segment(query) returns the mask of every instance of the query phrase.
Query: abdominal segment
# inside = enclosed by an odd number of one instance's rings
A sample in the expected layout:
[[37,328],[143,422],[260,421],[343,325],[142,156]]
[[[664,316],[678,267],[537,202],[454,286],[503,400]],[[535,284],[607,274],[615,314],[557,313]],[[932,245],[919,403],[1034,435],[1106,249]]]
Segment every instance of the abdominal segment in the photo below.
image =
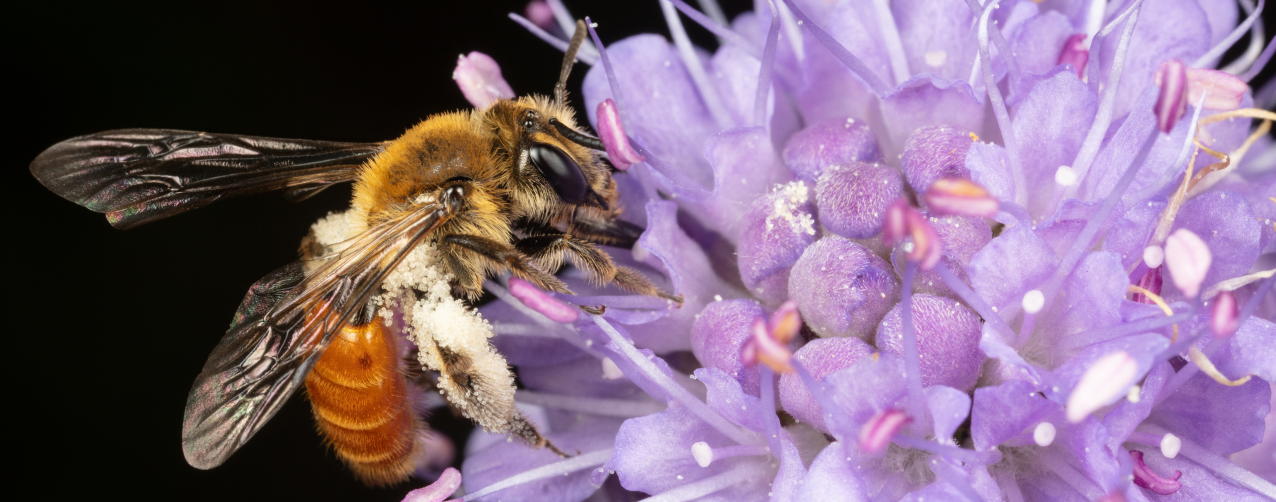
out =
[[405,480],[413,471],[418,459],[425,454],[416,438],[420,423],[413,414],[393,335],[385,327],[379,315],[373,321],[361,326],[345,326],[335,336],[306,379],[306,386],[319,430],[339,455],[363,482],[370,485],[389,485]]

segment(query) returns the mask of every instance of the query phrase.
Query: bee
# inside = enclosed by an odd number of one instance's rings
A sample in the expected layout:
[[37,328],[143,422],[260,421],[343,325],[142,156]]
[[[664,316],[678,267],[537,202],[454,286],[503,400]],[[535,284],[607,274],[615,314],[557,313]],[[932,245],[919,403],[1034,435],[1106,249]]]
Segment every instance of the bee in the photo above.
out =
[[[233,197],[276,191],[297,202],[337,183],[354,182],[352,208],[317,223],[302,242],[299,260],[273,271],[252,285],[191,389],[183,421],[182,444],[187,463],[202,470],[218,466],[248,441],[301,386],[306,388],[319,431],[358,478],[372,486],[405,481],[423,457],[422,420],[414,410],[414,390],[432,383],[457,410],[493,433],[508,433],[536,447],[547,447],[564,456],[513,406],[513,373],[482,334],[466,337],[456,333],[476,326],[435,322],[428,331],[416,323],[410,348],[397,336],[395,322],[407,323],[418,295],[445,306],[471,305],[482,293],[483,278],[505,270],[548,291],[572,293],[553,273],[568,259],[596,283],[681,302],[681,298],[660,290],[637,271],[617,265],[599,245],[632,247],[643,229],[617,218],[623,210],[601,141],[579,130],[566,99],[566,81],[586,31],[579,20],[551,98],[536,95],[498,101],[484,108],[432,115],[395,140],[379,143],[347,143],[154,129],[115,130],[69,139],[47,149],[31,163],[31,174],[57,195],[104,214],[115,228],[127,229]],[[437,383],[425,381],[421,369],[438,372]],[[426,278],[417,265],[438,272]],[[416,350],[416,362],[403,354]]]

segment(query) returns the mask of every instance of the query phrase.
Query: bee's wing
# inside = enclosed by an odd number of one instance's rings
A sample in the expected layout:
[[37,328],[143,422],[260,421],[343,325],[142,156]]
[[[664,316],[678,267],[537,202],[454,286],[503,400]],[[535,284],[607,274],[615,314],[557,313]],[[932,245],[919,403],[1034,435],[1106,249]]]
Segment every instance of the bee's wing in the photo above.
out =
[[203,470],[220,465],[278,411],[303,381],[335,333],[362,307],[379,287],[386,274],[395,268],[415,246],[424,241],[447,217],[442,206],[426,204],[380,224],[349,240],[345,248],[306,277],[300,260],[271,273],[252,286],[237,311],[230,329],[213,351],[189,394],[183,425],[183,449],[188,463]]
[[106,213],[109,223],[118,228],[129,228],[203,206],[219,199],[283,189],[292,199],[303,199],[329,185],[354,179],[361,163],[377,154],[382,149],[379,143],[353,143],[284,139],[160,129],[125,129],[102,132],[65,140],[45,150],[30,164],[31,173],[45,186],[60,196],[98,212]]

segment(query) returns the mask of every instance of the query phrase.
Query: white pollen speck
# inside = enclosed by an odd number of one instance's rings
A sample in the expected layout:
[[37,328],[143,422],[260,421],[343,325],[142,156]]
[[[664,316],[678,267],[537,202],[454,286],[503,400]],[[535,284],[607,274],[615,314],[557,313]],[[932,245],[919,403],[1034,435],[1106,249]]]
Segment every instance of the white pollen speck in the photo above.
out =
[[1140,399],[1141,388],[1137,385],[1132,386],[1127,394],[1127,399],[1132,403],[1138,403]]
[[715,293],[714,298],[714,300],[717,301],[722,301],[723,299],[721,295],[716,295]]
[[1037,314],[1044,306],[1045,299],[1043,293],[1039,290],[1034,289],[1025,294],[1022,300],[1022,306],[1027,314]]
[[713,449],[705,442],[702,441],[694,443],[691,447],[692,456],[701,467],[707,467],[713,462]]
[[1062,186],[1071,186],[1077,182],[1077,174],[1075,170],[1068,166],[1064,165],[1056,169],[1055,178],[1056,183]]
[[947,52],[943,50],[928,51],[924,55],[925,64],[933,68],[938,68],[943,66],[947,59]]
[[684,479],[682,475],[677,475],[677,479],[680,480]]

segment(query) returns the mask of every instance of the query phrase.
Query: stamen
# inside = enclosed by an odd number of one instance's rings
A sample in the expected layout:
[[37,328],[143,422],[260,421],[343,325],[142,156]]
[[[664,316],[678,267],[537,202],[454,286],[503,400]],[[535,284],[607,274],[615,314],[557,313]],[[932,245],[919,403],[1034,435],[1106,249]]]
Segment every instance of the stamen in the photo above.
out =
[[547,7],[550,7],[550,12],[562,32],[569,35],[574,31],[575,21],[569,12],[560,0],[548,0]]
[[1244,81],[1231,74],[1217,70],[1188,68],[1186,72],[1189,99],[1194,102],[1206,97],[1203,103],[1203,108],[1211,110],[1235,110],[1239,108],[1243,97],[1250,88]]
[[[1260,53],[1264,53],[1265,27],[1261,18],[1250,28],[1250,41],[1247,45],[1246,52],[1221,70],[1231,74],[1240,74],[1252,69],[1256,62],[1262,58]],[[1251,14],[1256,9],[1252,0],[1241,0],[1240,3],[1246,14]],[[1247,81],[1250,79],[1242,79]]]
[[1125,392],[1138,375],[1139,363],[1123,350],[1104,355],[1087,369],[1068,398],[1066,414],[1068,420],[1073,423],[1078,423],[1091,413],[1107,405]]
[[878,413],[862,426],[859,438],[859,445],[862,451],[869,454],[876,454],[884,451],[901,428],[913,420],[906,413],[897,409],[887,409]]
[[1214,60],[1220,57],[1247,32],[1261,14],[1265,4],[1265,0],[1259,0],[1257,8],[1226,37],[1197,59],[1192,65],[1194,68],[1200,68],[1209,64]]
[[[1206,169],[1210,171],[1219,171],[1200,184],[1196,183],[1203,180],[1194,179],[1187,197],[1194,197],[1213,186],[1235,169],[1234,165],[1239,165],[1250,147],[1260,138],[1265,137],[1272,127],[1272,121],[1276,121],[1276,112],[1252,108],[1247,108],[1217,114],[1201,119],[1200,124],[1205,125],[1237,117],[1246,117],[1262,119],[1264,121],[1250,135],[1241,146],[1227,156],[1230,160],[1232,167],[1228,168],[1226,163],[1211,165]],[[1198,174],[1202,178],[1205,174]]]
[[695,22],[716,35],[720,40],[720,45],[733,44],[748,52],[751,56],[761,59],[761,55],[753,44],[721,22],[694,9],[681,0],[671,0],[676,8]]
[[917,266],[915,262],[909,261],[905,268],[901,289],[900,303],[902,340],[908,395],[908,411],[915,416],[924,416],[926,408],[921,376],[920,363],[920,355],[914,326],[911,306],[913,282],[917,271]]
[[1035,443],[1039,446],[1045,447],[1051,445],[1057,434],[1057,430],[1053,424],[1049,422],[1041,422],[1034,428],[1033,437]]
[[1069,166],[1063,165],[1056,170],[1055,179],[1056,184],[1062,187],[1068,187],[1077,183],[1077,172]]
[[742,482],[755,475],[752,469],[738,468],[704,479],[691,483],[685,484],[673,489],[645,499],[644,502],[682,502],[701,499],[705,496],[730,487]]
[[[1124,68],[1126,55],[1131,41],[1143,0],[1137,0],[1119,16],[1111,21],[1100,33],[1096,39],[1102,37],[1105,43],[1107,33],[1124,19],[1125,23],[1108,76],[1108,81],[1099,85],[1103,92],[1096,115],[1072,165],[1077,172],[1079,179],[1084,180],[1101,146],[1111,122],[1116,100],[1116,94]],[[1064,197],[1074,197],[1080,184],[1070,186]],[[1056,207],[1050,207],[1046,214],[1052,214]],[[1097,71],[1092,66],[1091,72]],[[1091,49],[1095,49],[1092,42]]]
[[638,401],[634,400],[599,398],[541,393],[519,389],[515,395],[516,402],[531,404],[578,413],[601,416],[624,418],[634,418],[644,416],[663,411],[668,408],[665,404],[651,400]]
[[1223,291],[1233,291],[1251,283],[1261,280],[1269,278],[1276,274],[1276,269],[1270,269],[1222,281],[1212,286],[1201,295],[1203,299],[1208,300],[1212,298]]
[[[526,29],[535,36],[539,38],[560,51],[566,51],[569,46],[569,42],[562,40],[547,32],[531,21],[518,14],[513,13],[509,13],[508,17]],[[598,62],[599,56],[591,49],[587,46],[582,46],[581,50],[577,55],[577,60],[582,63],[592,66]]]
[[1143,260],[1149,269],[1154,269],[1160,267],[1164,260],[1164,250],[1159,246],[1154,246],[1145,247],[1142,256]]
[[1176,470],[1171,478],[1162,478],[1153,471],[1144,463],[1143,456],[1143,452],[1138,450],[1130,450],[1130,454],[1134,462],[1134,468],[1133,472],[1134,478],[1133,482],[1137,485],[1161,495],[1169,495],[1177,492],[1183,486],[1177,481],[1181,476],[1183,472]]
[[618,170],[626,171],[631,165],[645,161],[644,157],[636,152],[629,143],[616,103],[613,99],[609,98],[599,103],[596,112],[599,136],[612,163]]
[[513,98],[515,95],[509,85],[503,78],[499,66],[496,61],[489,56],[479,52],[471,52],[470,54],[459,56],[458,61],[452,76],[468,101],[477,108],[485,108],[495,101]]
[[928,208],[936,215],[956,215],[993,218],[999,211],[999,201],[993,197],[980,185],[970,180],[958,178],[942,178],[933,183],[926,191],[924,196]]
[[705,442],[701,441],[693,444],[691,450],[693,457],[702,468],[707,467],[711,464],[714,459],[714,453],[712,448]]
[[1084,79],[1084,73],[1088,60],[1088,44],[1086,43],[1087,35],[1083,33],[1072,35],[1065,41],[1058,58],[1056,64],[1069,64],[1073,66],[1076,72],[1078,77]]
[[508,488],[538,480],[563,475],[604,464],[613,454],[613,448],[601,450],[587,453],[533,469],[525,471],[473,492],[466,494],[461,500],[465,502],[475,500]]
[[460,488],[462,481],[462,475],[456,468],[448,467],[443,472],[437,480],[427,486],[410,491],[403,500],[403,502],[440,502],[446,499],[452,495]]
[[1172,459],[1176,457],[1182,448],[1182,440],[1174,434],[1166,432],[1163,436],[1160,442],[1160,450],[1165,457]]
[[[1259,56],[1254,61],[1249,68],[1244,74],[1240,75],[1241,79],[1248,83],[1254,79],[1257,75],[1261,73],[1276,51],[1276,43],[1268,43]],[[1256,46],[1252,43],[1251,47]]]
[[1194,345],[1191,345],[1188,350],[1189,359],[1204,373],[1219,383],[1228,386],[1239,386],[1248,382],[1252,377],[1252,375],[1247,375],[1235,380],[1231,380],[1225,377],[1215,366],[1203,352]]
[[752,366],[760,362],[768,368],[777,372],[785,373],[793,371],[791,364],[792,352],[779,340],[767,328],[767,323],[761,318],[755,318],[751,329],[752,337],[742,346],[741,362],[747,366]]
[[845,66],[854,74],[867,84],[879,98],[891,89],[884,82],[858,58],[812,21],[797,7],[793,0],[783,0],[802,25],[806,27],[819,42],[827,49]]
[[897,25],[892,14],[888,0],[873,0],[873,7],[877,22],[893,73],[896,85],[904,83],[911,75]]
[[563,323],[572,323],[580,317],[580,310],[550,296],[528,281],[515,277],[509,277],[509,290],[512,295],[525,305],[542,314],[553,321]]
[[1209,270],[1212,260],[1212,255],[1207,245],[1196,234],[1186,229],[1179,229],[1169,236],[1166,241],[1165,252],[1165,265],[1168,270],[1175,285],[1189,298],[1195,298],[1200,291],[1200,286]]
[[906,235],[913,238],[913,248],[908,250],[907,259],[920,265],[923,270],[931,270],[937,265],[942,257],[942,250],[940,238],[937,232],[922,213],[910,205],[905,198],[901,197],[888,206],[882,232],[883,242],[888,246],[894,246],[902,242]]
[[624,377],[623,371],[618,367],[612,359],[608,357],[604,357],[601,361],[601,365],[604,378],[610,380],[616,380]]
[[1239,314],[1238,305],[1235,295],[1228,290],[1216,296],[1211,312],[1210,328],[1215,337],[1222,339],[1230,338],[1238,329],[1238,318]]
[[772,68],[779,34],[780,20],[776,7],[772,0],[767,1],[772,17],[761,60],[758,79],[755,87],[754,124],[765,127],[766,100],[770,89]]
[[[1021,77],[1021,71],[1013,52],[1011,50],[1008,43],[1000,30],[991,30],[991,39],[999,54],[1008,67],[1008,75],[1012,88],[1018,83]],[[981,7],[978,0],[966,0],[967,5],[973,14],[977,16],[981,13]],[[972,71],[971,86],[974,87],[974,71]],[[973,70],[979,67],[979,62],[976,60]],[[973,140],[978,142],[978,137],[971,133]]]
[[990,0],[985,5],[979,20],[978,36],[980,61],[982,66],[985,89],[990,99],[998,125],[1003,137],[1003,141],[1009,160],[1015,194],[1015,203],[1021,206],[1027,206],[1028,188],[1024,171],[1021,163],[1011,120],[997,84],[991,65],[990,52],[988,46],[989,29],[988,24],[992,12],[997,6],[1000,0]]
[[[1271,499],[1276,499],[1276,485],[1233,463],[1225,457],[1211,451],[1185,438],[1180,438],[1181,446],[1181,452],[1183,456],[1212,471],[1222,478],[1236,485],[1245,487]],[[1168,433],[1164,429],[1145,423],[1139,425],[1139,429],[1152,433],[1154,437]]]
[[704,69],[703,65],[692,44],[672,3],[668,0],[660,0],[661,9],[684,66],[710,114],[715,120],[719,128],[724,129],[730,128],[733,124],[722,103],[721,97],[713,85]]
[[739,444],[758,444],[762,442],[755,433],[742,429],[715,411],[661,371],[648,359],[639,352],[634,345],[601,316],[588,315],[609,337],[626,357],[654,383],[659,386],[671,397],[686,407],[699,418]]
[[1157,128],[1168,135],[1175,125],[1186,111],[1187,99],[1187,78],[1186,67],[1179,59],[1172,59],[1162,63],[1157,71],[1155,80],[1160,90],[1154,109],[1157,120]]
[[[1172,317],[1174,313],[1167,303],[1156,293],[1142,287],[1134,285],[1129,285],[1127,291],[1133,293],[1135,297],[1134,301],[1141,303],[1149,303],[1158,305],[1167,316]],[[1173,335],[1170,343],[1174,343],[1177,339],[1178,335],[1178,329],[1177,324],[1173,324]],[[1157,269],[1153,269],[1148,272],[1151,273]]]
[[763,407],[763,414],[762,418],[767,444],[777,458],[782,450],[779,435],[780,424],[775,408],[776,399],[775,392],[775,378],[769,366],[762,366],[760,370],[761,383],[759,396]]

